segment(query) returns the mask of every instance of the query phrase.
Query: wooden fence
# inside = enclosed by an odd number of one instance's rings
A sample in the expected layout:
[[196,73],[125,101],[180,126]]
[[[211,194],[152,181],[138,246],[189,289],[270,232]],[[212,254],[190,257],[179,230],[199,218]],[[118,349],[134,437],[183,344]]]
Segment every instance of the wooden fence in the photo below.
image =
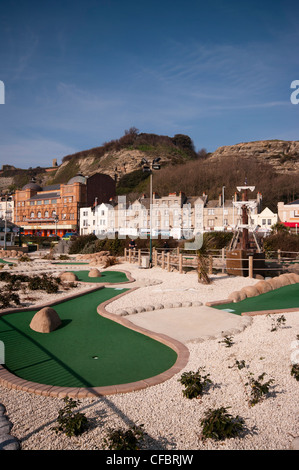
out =
[[[197,253],[187,252],[179,248],[171,249],[156,248],[154,247],[152,251],[152,266],[158,266],[170,272],[172,269],[176,269],[180,274],[189,270],[198,270]],[[299,252],[284,252],[279,250],[276,252],[271,252],[271,257],[265,260],[266,264],[265,268],[258,268],[259,272],[264,269],[267,273],[282,270],[284,265],[295,262],[299,263]],[[208,271],[211,275],[214,270],[219,270],[223,273],[226,273],[226,248],[221,250],[211,250],[208,259]],[[141,267],[147,267],[146,261],[149,260],[149,250],[133,249],[128,249],[124,248],[124,259],[130,263],[136,263]],[[254,267],[255,262],[260,263],[260,259],[254,259],[253,255],[245,259],[248,263],[248,267],[243,269],[248,270],[248,278],[254,278]],[[295,256],[283,256],[286,254]],[[240,271],[240,268],[235,269]]]

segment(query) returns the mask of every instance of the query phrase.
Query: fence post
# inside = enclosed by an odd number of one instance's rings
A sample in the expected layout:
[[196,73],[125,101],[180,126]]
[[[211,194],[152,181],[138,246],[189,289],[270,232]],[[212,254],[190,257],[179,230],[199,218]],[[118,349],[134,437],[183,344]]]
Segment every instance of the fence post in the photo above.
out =
[[225,248],[222,248],[222,273],[226,272],[225,271]]
[[179,273],[182,274],[183,272],[183,256],[181,252],[179,255]]
[[126,262],[127,260],[127,250],[128,249],[124,248],[124,256]]
[[253,256],[249,256],[249,278],[253,278]]
[[141,266],[141,249],[138,249],[138,265]]
[[277,251],[278,255],[278,259],[280,262],[281,258],[281,250],[279,249]]
[[129,248],[129,263],[131,263],[131,258],[132,252],[131,248]]
[[161,254],[162,258],[161,261],[161,265],[162,269],[165,269],[165,253],[163,250]]
[[167,269],[169,273],[170,270],[170,254],[168,251],[167,256]]
[[158,262],[158,254],[156,249],[154,252],[154,264],[157,268]]

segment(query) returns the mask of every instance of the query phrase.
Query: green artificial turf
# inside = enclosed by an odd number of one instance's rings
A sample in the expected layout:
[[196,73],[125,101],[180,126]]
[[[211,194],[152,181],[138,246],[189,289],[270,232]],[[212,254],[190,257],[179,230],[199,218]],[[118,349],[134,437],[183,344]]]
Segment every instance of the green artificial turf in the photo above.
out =
[[251,297],[239,302],[233,303],[235,302],[213,306],[213,308],[230,311],[235,314],[241,315],[242,312],[272,310],[280,310],[286,308],[299,308],[299,283],[282,287],[260,295],[255,297]]
[[13,263],[6,261],[0,258],[0,264],[7,264],[12,265]]
[[32,330],[29,325],[36,311],[11,313],[0,317],[0,340],[4,342],[5,350],[5,366],[9,371],[26,380],[49,385],[67,387],[90,387],[114,385],[142,380],[156,375],[168,369],[175,363],[177,356],[173,350],[161,343],[101,316],[97,313],[96,308],[99,304],[127,290],[120,288],[104,288],[53,306],[62,321],[62,326],[50,333],[39,333]]
[[89,271],[73,271],[76,276],[77,276],[79,281],[83,282],[108,283],[117,283],[128,282],[128,279],[125,273],[116,271],[105,271],[101,272],[101,277],[88,277]]

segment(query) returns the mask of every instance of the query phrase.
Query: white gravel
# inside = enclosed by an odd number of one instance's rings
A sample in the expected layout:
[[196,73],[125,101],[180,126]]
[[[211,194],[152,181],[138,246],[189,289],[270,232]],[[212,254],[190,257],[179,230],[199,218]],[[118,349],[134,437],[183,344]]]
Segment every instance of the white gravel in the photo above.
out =
[[[88,431],[78,437],[69,438],[62,434],[57,434],[51,429],[55,426],[58,412],[64,405],[61,399],[44,397],[0,387],[0,402],[5,405],[9,419],[13,424],[11,434],[19,439],[23,450],[88,450],[103,449],[103,440],[109,428],[127,427],[133,424],[143,424],[146,437],[144,448],[154,450],[288,450],[294,438],[299,435],[299,383],[290,373],[294,343],[299,333],[299,312],[285,313],[286,323],[276,331],[271,331],[272,322],[275,316],[254,316],[251,324],[242,332],[233,336],[233,346],[227,347],[217,339],[196,343],[186,342],[190,352],[190,359],[184,371],[196,371],[200,366],[209,374],[213,384],[200,399],[186,399],[182,393],[183,387],[178,381],[183,371],[164,383],[140,391],[100,398],[80,400],[79,410],[85,413],[90,423]],[[142,271],[135,265],[122,264],[108,269],[127,269],[137,281],[135,285],[147,285],[109,304],[108,310],[114,312],[122,308],[156,302],[198,300],[202,302],[225,299],[229,293],[246,285],[255,284],[255,280],[221,275],[213,277],[213,283],[208,286],[199,285],[195,274],[168,273],[158,268]],[[226,407],[233,416],[238,415],[245,419],[248,431],[244,436],[219,442],[211,440],[202,441],[200,437],[201,429],[201,420],[208,408]],[[250,372],[255,378],[266,372],[265,380],[274,379],[268,396],[253,407],[249,405],[250,392],[246,382]],[[236,360],[245,361],[246,367],[240,370],[234,366]],[[149,286],[149,280],[163,282]]]

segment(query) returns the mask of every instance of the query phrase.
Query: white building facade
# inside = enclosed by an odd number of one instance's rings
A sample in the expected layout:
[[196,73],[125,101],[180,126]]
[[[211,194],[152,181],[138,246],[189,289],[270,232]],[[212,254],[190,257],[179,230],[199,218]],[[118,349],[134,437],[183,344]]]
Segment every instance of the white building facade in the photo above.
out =
[[86,235],[93,234],[100,238],[104,238],[108,236],[114,236],[117,225],[116,217],[117,215],[117,211],[115,211],[113,205],[103,203],[93,208],[85,207],[80,209],[80,235]]
[[261,232],[265,232],[265,234],[271,232],[271,227],[277,223],[278,219],[278,214],[273,213],[267,206],[264,210],[257,214],[252,214],[251,216],[252,222],[254,225],[258,227],[258,231]]
[[13,197],[9,197],[3,196],[0,201],[0,219],[6,220],[10,222],[14,222],[14,202]]

